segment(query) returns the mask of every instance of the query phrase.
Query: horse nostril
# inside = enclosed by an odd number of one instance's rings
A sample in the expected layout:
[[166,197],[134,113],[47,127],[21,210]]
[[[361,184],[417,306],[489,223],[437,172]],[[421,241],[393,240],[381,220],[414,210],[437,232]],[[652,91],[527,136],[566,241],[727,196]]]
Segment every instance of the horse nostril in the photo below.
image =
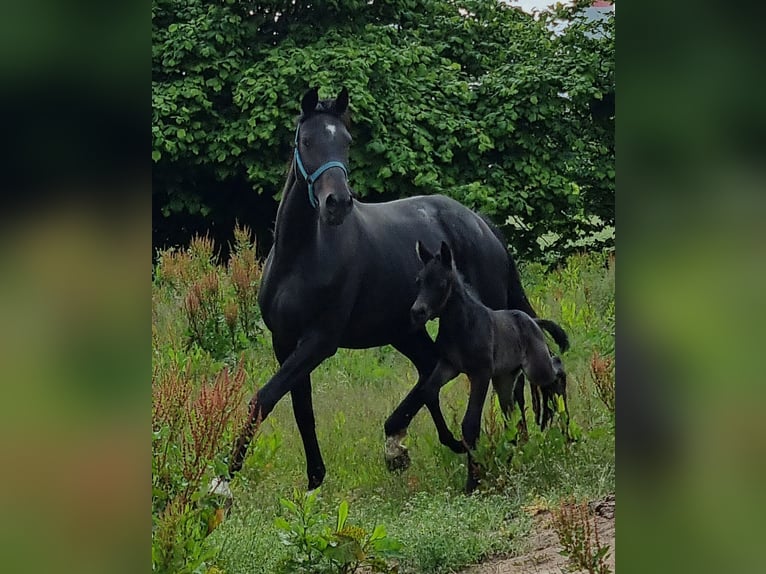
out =
[[334,207],[337,202],[337,198],[333,195],[329,195],[326,201],[326,204],[328,208],[330,208]]

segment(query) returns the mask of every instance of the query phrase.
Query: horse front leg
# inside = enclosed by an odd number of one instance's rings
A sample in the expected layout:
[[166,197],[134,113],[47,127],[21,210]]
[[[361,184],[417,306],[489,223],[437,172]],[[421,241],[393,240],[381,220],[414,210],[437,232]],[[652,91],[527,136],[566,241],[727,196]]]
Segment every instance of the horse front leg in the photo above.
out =
[[[304,413],[310,410],[312,414],[311,419],[301,418],[312,423],[299,423],[299,429],[302,425],[313,430],[306,434],[312,443],[316,442],[313,426],[313,410],[310,399],[310,386],[306,387],[305,383],[309,375],[321,362],[335,353],[338,346],[327,341],[333,340],[326,334],[313,332],[301,338],[295,348],[284,361],[277,372],[264,386],[260,388],[251,400],[248,418],[232,452],[229,467],[229,477],[241,470],[250,443],[257,427],[268,415],[282,397],[303,384],[303,388],[298,390],[299,413]],[[313,479],[309,474],[309,486],[314,488],[320,484],[323,476],[315,475]],[[309,399],[305,400],[308,392]],[[318,453],[318,444],[315,451]]]
[[[297,382],[290,393],[294,417],[303,443],[306,460],[306,471],[308,479],[308,489],[312,490],[320,485],[324,478],[326,471],[317,439],[312,397],[312,392],[310,375],[306,375]],[[272,336],[274,351],[277,359],[281,366],[295,349],[295,343],[286,343]]]
[[322,484],[326,471],[320,450],[316,434],[315,419],[312,401],[312,393],[310,375],[307,375],[290,391],[294,415],[304,447],[306,459],[306,469],[308,480],[308,489],[313,490]]

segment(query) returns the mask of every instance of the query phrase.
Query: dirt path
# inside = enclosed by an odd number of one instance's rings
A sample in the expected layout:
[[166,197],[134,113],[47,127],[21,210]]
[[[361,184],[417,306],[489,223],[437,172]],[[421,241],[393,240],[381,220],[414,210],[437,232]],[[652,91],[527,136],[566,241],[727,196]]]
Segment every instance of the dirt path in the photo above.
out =
[[[557,536],[551,525],[551,511],[544,510],[535,515],[535,524],[528,540],[529,550],[522,555],[511,558],[497,558],[465,569],[459,574],[559,574],[567,571],[567,558],[559,553],[562,549]],[[614,520],[615,506],[615,497],[611,495],[604,499],[590,504],[591,509],[594,513],[601,545],[609,545],[610,551],[607,562],[612,572],[615,572],[615,524]]]

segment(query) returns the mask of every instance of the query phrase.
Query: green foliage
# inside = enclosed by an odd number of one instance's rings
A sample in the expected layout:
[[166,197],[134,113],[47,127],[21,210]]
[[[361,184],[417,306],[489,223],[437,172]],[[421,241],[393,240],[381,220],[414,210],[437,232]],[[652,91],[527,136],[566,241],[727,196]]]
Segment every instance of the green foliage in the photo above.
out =
[[220,370],[214,381],[195,384],[188,369],[182,371],[172,367],[166,370],[157,369],[152,380],[152,568],[154,572],[203,572],[217,553],[217,548],[207,543],[207,534],[218,525],[222,511],[215,496],[208,493],[208,485],[213,476],[219,476],[226,471],[225,455],[236,431],[244,421],[243,396],[244,372],[241,367],[231,375],[227,369]]
[[[548,233],[552,240],[545,248],[556,253],[570,253],[579,241],[614,222],[614,49],[613,16],[604,23],[585,22],[570,8],[535,19],[520,10],[494,0],[388,0],[371,4],[358,0],[306,3],[272,0],[256,3],[233,0],[213,4],[199,0],[153,0],[152,158],[154,199],[165,214],[180,212],[209,216],[209,192],[237,181],[247,181],[255,192],[276,196],[282,188],[300,96],[308,87],[320,85],[323,97],[333,97],[342,85],[350,89],[352,114],[351,183],[359,195],[372,199],[443,192],[507,225],[513,246],[523,256],[539,255],[544,247],[537,239]],[[550,31],[554,18],[571,23],[559,36]]]
[[564,501],[558,508],[554,509],[552,524],[564,549],[561,553],[569,558],[569,572],[580,572],[584,571],[590,574],[611,574],[611,570],[606,562],[610,549],[608,545],[601,546],[596,523],[591,517],[587,503],[576,503],[572,501]]
[[478,440],[474,455],[481,468],[482,476],[482,489],[486,491],[502,491],[510,486],[513,480],[518,480],[519,473],[540,467],[541,460],[560,461],[571,459],[570,449],[579,448],[573,443],[582,437],[582,430],[577,422],[566,417],[562,400],[557,401],[553,422],[544,432],[533,426],[525,438],[520,435],[518,425],[522,415],[516,407],[508,419],[503,416],[498,401],[492,400],[488,406],[484,420],[483,431]]
[[279,499],[285,515],[274,520],[283,544],[292,550],[292,554],[282,567],[285,572],[298,572],[351,574],[362,568],[370,568],[373,572],[390,573],[398,572],[398,568],[388,563],[390,559],[397,556],[402,544],[388,537],[383,524],[376,525],[371,534],[361,527],[347,524],[349,508],[345,500],[339,504],[334,530],[330,525],[328,516],[316,508],[318,490],[302,494],[295,490],[292,499]]
[[257,300],[262,267],[256,257],[256,248],[248,228],[237,226],[234,231],[235,241],[227,268],[216,265],[215,246],[211,239],[198,237],[193,238],[187,250],[168,249],[159,253],[154,275],[156,284],[169,286],[182,300],[187,327],[186,333],[188,346],[196,345],[207,351],[216,359],[230,357],[257,341],[263,332]]
[[[363,526],[366,533],[350,540],[338,539],[339,553],[367,544],[377,524],[385,523],[387,537],[402,541],[397,562],[400,572],[437,573],[454,572],[489,555],[521,551],[531,520],[523,508],[541,498],[549,507],[570,496],[591,500],[614,491],[614,415],[600,398],[591,371],[594,352],[605,361],[613,361],[614,289],[614,254],[573,255],[551,272],[538,262],[521,267],[522,281],[535,309],[568,329],[573,348],[562,357],[569,376],[570,433],[579,428],[579,440],[567,445],[562,428],[557,425],[542,434],[530,420],[528,442],[514,446],[515,418],[507,429],[496,405],[486,407],[480,448],[488,447],[486,488],[471,497],[461,495],[466,475],[465,456],[457,456],[439,442],[430,417],[423,411],[411,421],[407,441],[413,465],[402,474],[389,474],[383,462],[383,421],[416,382],[418,376],[409,361],[389,347],[364,350],[341,350],[311,373],[317,433],[327,471],[321,498],[317,496],[310,515],[322,517],[310,531],[328,538],[351,523]],[[162,424],[153,424],[153,564],[161,572],[160,561],[172,565],[163,571],[203,571],[217,568],[229,574],[271,574],[285,568],[297,554],[296,546],[281,544],[278,515],[294,526],[299,519],[277,501],[291,496],[294,487],[306,485],[303,442],[296,426],[290,400],[280,401],[253,439],[243,468],[232,485],[235,500],[222,523],[217,501],[207,496],[207,482],[225,464],[238,424],[229,425],[199,480],[195,479],[185,506],[174,499],[185,488],[180,455],[191,433],[166,430],[186,428],[188,414],[162,418]],[[155,384],[163,380],[166,398],[153,402],[172,414],[186,404],[228,367],[228,374],[240,372],[245,397],[270,379],[278,367],[268,338],[257,334],[252,344],[237,354],[218,359],[200,345],[187,345],[187,320],[182,303],[190,287],[214,269],[230,303],[236,299],[229,266],[217,264],[214,247],[195,242],[193,249],[177,251],[157,262],[152,285],[153,395],[161,388]],[[450,429],[459,431],[468,396],[468,381],[462,376],[442,389],[442,403]],[[166,448],[173,455],[169,463],[161,460]],[[338,569],[344,554],[334,557]],[[351,504],[345,516],[343,499]],[[320,559],[330,568],[330,557]]]

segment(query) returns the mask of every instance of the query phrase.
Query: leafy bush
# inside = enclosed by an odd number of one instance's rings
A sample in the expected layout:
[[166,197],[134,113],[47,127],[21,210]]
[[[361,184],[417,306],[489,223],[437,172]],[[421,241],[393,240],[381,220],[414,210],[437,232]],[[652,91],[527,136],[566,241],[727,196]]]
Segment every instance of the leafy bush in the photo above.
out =
[[[614,18],[592,23],[578,17],[576,6],[535,17],[497,0],[421,0],[366,3],[348,0],[317,4],[307,3],[183,0],[152,0],[152,130],[153,194],[159,217],[179,216],[177,227],[223,227],[232,211],[232,204],[245,204],[244,190],[271,197],[281,193],[299,99],[309,86],[321,86],[323,98],[337,93],[342,85],[350,89],[352,113],[351,183],[360,196],[376,200],[442,192],[493,216],[505,229],[520,256],[539,256],[544,249],[564,254],[577,249],[577,242],[614,223]],[[613,244],[613,235],[591,244],[592,248]],[[554,20],[570,24],[555,35]],[[537,241],[547,233],[549,243]]]
[[152,569],[156,572],[196,572],[207,566],[217,551],[205,544],[206,537],[222,519],[222,510],[218,507],[216,498],[208,493],[208,486],[212,477],[225,473],[227,456],[233,434],[241,428],[245,416],[244,399],[245,372],[241,365],[232,373],[226,368],[220,371],[212,382],[204,382],[197,387],[186,371],[171,369],[164,371],[155,370],[152,381],[153,408],[152,413]]
[[279,500],[286,513],[286,517],[278,517],[275,521],[283,543],[292,549],[293,555],[283,566],[286,573],[298,572],[351,574],[364,567],[374,572],[394,573],[399,570],[388,561],[397,555],[402,544],[388,537],[384,525],[377,525],[371,533],[360,527],[346,523],[349,509],[346,500],[340,503],[334,528],[330,526],[327,515],[317,510],[318,489],[301,495],[296,489],[292,500],[283,498]]
[[235,242],[227,267],[217,266],[214,253],[215,243],[207,237],[195,237],[187,250],[168,249],[160,253],[155,271],[155,282],[159,285],[167,286],[181,297],[183,312],[187,322],[188,345],[197,345],[211,354],[214,358],[221,359],[247,348],[263,333],[257,299],[262,269],[256,254],[256,246],[249,228],[237,225],[234,230]]
[[591,574],[610,574],[611,571],[606,562],[610,549],[608,545],[603,546],[600,544],[598,531],[595,521],[591,517],[587,503],[576,503],[572,501],[564,501],[558,508],[553,510],[553,526],[564,549],[562,554],[568,557],[571,572],[578,572],[583,570]]
[[508,488],[522,470],[539,462],[540,458],[564,460],[570,448],[577,448],[570,442],[579,438],[582,432],[578,424],[572,419],[566,419],[562,400],[557,401],[553,422],[545,431],[541,431],[534,425],[526,437],[520,435],[518,425],[522,415],[516,407],[509,419],[502,415],[498,401],[492,400],[484,419],[483,431],[479,438],[474,455],[481,468],[482,478],[482,490],[503,490]]

